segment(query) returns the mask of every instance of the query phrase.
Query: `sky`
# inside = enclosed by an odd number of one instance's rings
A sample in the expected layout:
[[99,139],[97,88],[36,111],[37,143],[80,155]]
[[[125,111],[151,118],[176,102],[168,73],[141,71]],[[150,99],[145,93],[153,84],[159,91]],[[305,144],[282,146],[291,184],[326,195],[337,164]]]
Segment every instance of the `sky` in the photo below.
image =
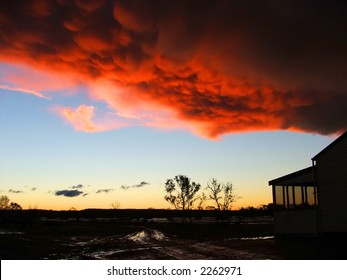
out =
[[171,206],[163,199],[165,181],[181,173],[204,187],[212,178],[233,184],[237,198],[234,208],[266,204],[272,201],[269,180],[311,165],[311,159],[347,129],[347,4],[343,1],[268,1],[182,0],[173,1],[141,0],[114,1],[108,0],[2,0],[0,6],[0,195],[6,195],[24,208],[59,209],[111,208],[112,203],[119,203],[120,208],[167,208]]

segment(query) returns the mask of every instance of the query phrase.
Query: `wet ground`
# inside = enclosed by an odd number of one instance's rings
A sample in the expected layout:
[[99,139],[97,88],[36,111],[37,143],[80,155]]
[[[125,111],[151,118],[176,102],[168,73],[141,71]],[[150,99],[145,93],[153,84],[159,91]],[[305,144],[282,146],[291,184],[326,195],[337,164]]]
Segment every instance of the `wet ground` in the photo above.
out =
[[228,224],[212,222],[208,223],[151,222],[153,223],[130,222],[124,223],[109,221],[41,221],[28,224],[6,224],[0,225],[0,253],[1,259],[127,259],[278,259],[345,259],[344,252],[347,247],[344,239],[339,240],[333,239],[274,239],[273,227],[272,223],[260,223]]

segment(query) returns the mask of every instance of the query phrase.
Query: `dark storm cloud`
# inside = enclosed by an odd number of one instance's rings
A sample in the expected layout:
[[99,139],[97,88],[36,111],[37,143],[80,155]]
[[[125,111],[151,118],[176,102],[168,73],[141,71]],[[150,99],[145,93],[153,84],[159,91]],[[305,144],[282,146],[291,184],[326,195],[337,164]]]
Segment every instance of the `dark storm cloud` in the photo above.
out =
[[83,195],[83,192],[78,190],[58,190],[60,191],[56,191],[55,194],[57,196],[73,197],[77,197]]
[[151,183],[148,183],[144,181],[143,181],[139,184],[129,186],[123,185],[120,187],[124,190],[127,190],[131,188],[140,188],[150,184]]
[[[97,98],[103,100],[115,111],[125,107],[135,111],[140,107],[152,111],[167,109],[173,117],[193,127],[198,134],[213,138],[230,132],[282,129],[296,130],[326,134],[347,130],[346,112],[347,104],[347,1],[333,1],[245,0],[241,1],[207,0],[148,1],[136,0],[129,1],[55,0],[48,1],[38,0],[3,0],[0,4],[0,60],[4,62],[22,63],[51,72],[62,72],[91,83],[102,79],[123,90],[99,92]],[[162,127],[170,127],[170,123],[162,123]]]

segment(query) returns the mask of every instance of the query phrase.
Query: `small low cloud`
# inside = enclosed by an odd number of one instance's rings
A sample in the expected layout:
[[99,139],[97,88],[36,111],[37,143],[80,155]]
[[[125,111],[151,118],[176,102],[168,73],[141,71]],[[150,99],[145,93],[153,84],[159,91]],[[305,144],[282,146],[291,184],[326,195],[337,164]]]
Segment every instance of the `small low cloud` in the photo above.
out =
[[75,186],[70,187],[73,189],[81,189],[87,187],[81,184],[79,184]]
[[78,184],[72,186],[67,189],[55,191],[54,194],[56,196],[74,197],[82,196],[83,197],[89,194],[81,190],[88,187],[90,187],[82,184]]
[[9,192],[10,193],[16,194],[23,193],[23,191],[10,189]]
[[38,189],[36,187],[26,186],[23,187],[26,189],[30,189],[30,191],[35,191]]
[[60,190],[55,192],[55,195],[58,196],[72,197],[76,197],[80,196],[84,194],[82,191],[75,189],[73,190]]
[[143,181],[139,184],[138,184],[130,186],[123,185],[120,187],[124,190],[127,190],[131,188],[140,188],[150,184],[150,183]]
[[107,193],[111,192],[114,190],[112,189],[99,189],[96,193],[96,194]]

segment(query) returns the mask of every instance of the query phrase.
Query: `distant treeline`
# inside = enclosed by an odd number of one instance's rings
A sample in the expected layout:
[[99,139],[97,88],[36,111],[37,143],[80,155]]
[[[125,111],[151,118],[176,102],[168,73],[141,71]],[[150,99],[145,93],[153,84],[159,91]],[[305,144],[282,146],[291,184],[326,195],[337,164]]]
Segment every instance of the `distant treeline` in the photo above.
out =
[[255,208],[250,207],[245,209],[224,211],[212,210],[184,210],[186,211],[178,210],[156,209],[87,209],[78,211],[76,210],[61,211],[47,210],[40,210],[36,209],[30,210],[14,210],[10,211],[6,210],[0,210],[0,220],[2,221],[40,219],[98,219],[102,218],[115,219],[140,219],[163,218],[196,218],[196,219],[209,217],[219,219],[226,219],[234,217],[251,216],[261,216],[272,215],[271,209]]

